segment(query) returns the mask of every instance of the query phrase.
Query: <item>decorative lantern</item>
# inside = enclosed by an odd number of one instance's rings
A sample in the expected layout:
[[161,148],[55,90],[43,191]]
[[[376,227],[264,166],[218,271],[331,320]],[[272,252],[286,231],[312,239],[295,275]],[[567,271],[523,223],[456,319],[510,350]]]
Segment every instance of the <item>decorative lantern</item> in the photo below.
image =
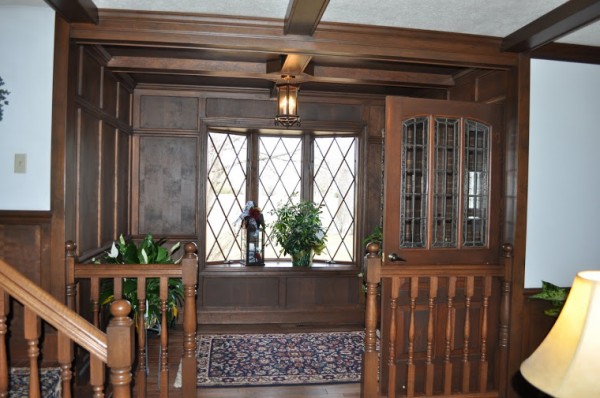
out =
[[243,228],[241,232],[242,240],[242,256],[241,263],[248,266],[264,266],[264,240],[265,234],[264,229],[258,229],[251,230],[247,228]]
[[241,238],[241,246],[242,250],[241,263],[248,266],[260,265],[264,265],[264,257],[265,223],[261,210],[257,207],[253,201],[248,201],[240,218],[242,219]]
[[299,85],[289,83],[292,77],[288,76],[284,76],[285,83],[277,84],[278,96],[277,105],[278,103],[277,113],[274,124],[277,126],[280,125],[288,128],[296,125],[300,126],[300,118],[298,114],[298,105],[297,96],[298,98]]

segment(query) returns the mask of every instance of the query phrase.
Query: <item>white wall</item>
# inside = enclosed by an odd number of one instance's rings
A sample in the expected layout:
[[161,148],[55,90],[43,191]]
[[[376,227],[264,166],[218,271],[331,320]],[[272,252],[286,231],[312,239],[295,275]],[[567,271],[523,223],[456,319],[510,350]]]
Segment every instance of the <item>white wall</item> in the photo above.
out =
[[540,287],[542,279],[561,286],[570,286],[577,272],[586,269],[600,269],[600,65],[596,65],[538,60],[531,60],[531,101],[528,206],[525,287]]
[[[0,4],[0,74],[5,84],[1,87],[11,92],[8,97],[9,105],[3,107],[4,115],[0,125],[0,210],[50,210],[50,164],[52,88],[54,39],[54,11],[41,1],[40,6],[4,5]],[[14,174],[14,154],[27,154],[27,168],[25,174]]]

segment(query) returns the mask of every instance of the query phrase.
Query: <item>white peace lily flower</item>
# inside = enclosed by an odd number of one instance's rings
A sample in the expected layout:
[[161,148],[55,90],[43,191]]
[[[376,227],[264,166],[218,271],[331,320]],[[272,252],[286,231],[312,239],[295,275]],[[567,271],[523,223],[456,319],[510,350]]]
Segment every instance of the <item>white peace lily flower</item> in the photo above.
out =
[[115,243],[113,241],[112,247],[111,245],[110,253],[108,253],[108,256],[111,258],[117,258],[118,254],[119,253],[117,248],[116,247]]
[[143,258],[143,262],[144,264],[148,264],[148,257],[146,252],[143,248],[141,253]]

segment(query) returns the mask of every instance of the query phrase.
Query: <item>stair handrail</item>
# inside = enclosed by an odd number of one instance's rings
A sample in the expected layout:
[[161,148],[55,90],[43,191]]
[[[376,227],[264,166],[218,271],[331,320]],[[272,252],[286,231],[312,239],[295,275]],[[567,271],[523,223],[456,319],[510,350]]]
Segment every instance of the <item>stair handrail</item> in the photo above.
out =
[[65,305],[2,259],[0,259],[0,287],[6,291],[9,295],[31,310],[39,317],[61,332],[70,339],[87,350],[105,364],[108,360],[108,341],[107,334],[98,329],[80,315],[70,309]]

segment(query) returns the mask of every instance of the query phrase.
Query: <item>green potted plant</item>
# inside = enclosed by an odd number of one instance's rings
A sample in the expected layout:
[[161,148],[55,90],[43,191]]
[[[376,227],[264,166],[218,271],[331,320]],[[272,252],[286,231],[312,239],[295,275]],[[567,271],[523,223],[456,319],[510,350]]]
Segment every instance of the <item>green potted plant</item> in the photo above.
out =
[[302,201],[296,204],[287,203],[272,211],[276,217],[276,221],[271,225],[272,229],[272,233],[283,254],[289,254],[292,258],[292,266],[311,266],[314,254],[319,254],[325,249],[326,238],[320,218],[321,208],[311,201]]
[[558,317],[567,298],[568,294],[568,289],[560,287],[551,283],[546,281],[542,281],[542,291],[529,297],[532,299],[538,299],[547,301],[551,303],[551,308],[544,310],[545,314],[552,317]]
[[[126,241],[122,234],[117,242],[113,242],[111,249],[98,259],[94,259],[94,264],[171,264],[180,262],[172,259],[172,255],[181,247],[179,242],[169,250],[162,246],[166,240],[162,239],[155,241],[150,233],[137,245],[132,241]],[[160,332],[161,309],[160,290],[160,282],[158,278],[148,278],[146,282],[146,312],[144,316],[146,328]],[[184,289],[182,279],[169,278],[168,283],[167,310],[167,321],[170,326],[176,318],[184,298]],[[138,309],[137,288],[137,278],[123,278],[123,297],[131,303],[134,316],[137,324]],[[102,281],[99,301],[102,306],[108,306],[114,299],[113,279],[106,279]]]

